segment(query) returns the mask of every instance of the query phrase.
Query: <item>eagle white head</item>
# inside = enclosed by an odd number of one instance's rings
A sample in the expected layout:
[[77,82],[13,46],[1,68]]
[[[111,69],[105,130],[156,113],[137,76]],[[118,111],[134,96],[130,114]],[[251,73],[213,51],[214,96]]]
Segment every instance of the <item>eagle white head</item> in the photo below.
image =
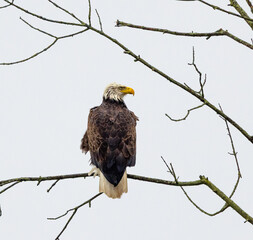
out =
[[123,101],[124,96],[127,94],[133,94],[134,96],[134,90],[132,88],[122,85],[115,83],[111,83],[106,87],[103,95],[104,99],[109,99],[117,101]]

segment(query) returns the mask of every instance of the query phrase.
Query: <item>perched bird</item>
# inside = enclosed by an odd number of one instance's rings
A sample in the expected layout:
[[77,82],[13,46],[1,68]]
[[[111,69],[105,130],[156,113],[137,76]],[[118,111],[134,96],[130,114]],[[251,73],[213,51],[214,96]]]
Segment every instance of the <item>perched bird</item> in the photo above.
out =
[[103,100],[101,105],[90,109],[87,129],[81,141],[81,150],[86,153],[90,150],[91,162],[94,166],[88,175],[99,175],[100,179],[99,184],[99,192],[104,192],[109,198],[120,198],[123,193],[128,191],[126,167],[129,166],[134,166],[136,161],[136,121],[138,121],[138,117],[131,111],[127,107],[123,99],[126,94],[134,94],[134,89],[115,83],[107,85],[103,95]]

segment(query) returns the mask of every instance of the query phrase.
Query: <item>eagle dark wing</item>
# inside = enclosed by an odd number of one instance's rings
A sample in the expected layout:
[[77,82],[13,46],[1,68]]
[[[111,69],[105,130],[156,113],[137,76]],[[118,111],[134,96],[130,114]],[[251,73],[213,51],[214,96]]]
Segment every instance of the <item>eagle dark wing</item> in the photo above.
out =
[[88,120],[88,128],[82,140],[81,149],[86,152],[90,150],[91,158],[91,163],[100,169],[108,181],[115,186],[119,183],[124,173],[127,166],[134,166],[136,157],[136,122],[138,119],[134,114],[125,107],[119,105],[107,106],[102,105],[94,109],[91,109]]

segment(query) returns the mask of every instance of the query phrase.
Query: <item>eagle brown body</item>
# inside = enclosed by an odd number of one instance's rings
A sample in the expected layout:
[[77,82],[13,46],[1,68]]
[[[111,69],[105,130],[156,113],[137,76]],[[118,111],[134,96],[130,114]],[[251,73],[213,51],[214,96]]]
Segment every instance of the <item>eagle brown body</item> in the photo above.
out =
[[[110,197],[119,199],[123,192],[127,192],[127,181],[126,166],[135,166],[136,156],[136,122],[138,119],[133,112],[128,109],[123,100],[124,95],[128,93],[134,94],[133,89],[117,84],[111,84],[106,89],[103,97],[103,101],[100,106],[92,108],[89,113],[87,130],[81,142],[81,149],[86,153],[90,150],[91,164],[97,168],[90,173],[96,172],[100,177],[100,182],[99,191],[105,193]],[[115,91],[117,94],[117,91],[124,94],[119,98],[115,97]],[[107,94],[111,86],[117,90],[111,92],[111,94]]]

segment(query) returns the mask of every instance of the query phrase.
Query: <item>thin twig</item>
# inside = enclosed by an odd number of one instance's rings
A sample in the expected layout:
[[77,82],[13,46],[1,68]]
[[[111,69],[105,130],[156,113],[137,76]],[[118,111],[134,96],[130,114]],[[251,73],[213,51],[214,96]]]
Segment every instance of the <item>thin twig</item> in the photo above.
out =
[[250,18],[245,16],[242,16],[238,14],[234,13],[230,11],[228,11],[217,6],[209,3],[202,0],[196,0],[198,1],[214,9],[214,10],[218,10],[222,12],[224,12],[230,15],[232,15],[245,20],[253,22],[253,19]]
[[61,180],[59,179],[57,180],[51,185],[49,189],[47,189],[47,192],[50,192],[53,187]]
[[[238,173],[237,179],[233,189],[230,195],[229,194],[229,198],[233,198],[232,197],[234,194],[235,193],[240,181],[240,178],[242,178],[242,175],[240,170],[239,163],[237,156],[237,152],[236,152],[232,136],[228,123],[226,119],[223,119],[225,122],[228,133],[228,134],[232,148],[233,153],[232,154],[228,153],[231,155],[233,155],[235,159],[236,164]],[[223,210],[224,211],[228,206],[226,203],[221,210],[221,211]],[[220,110],[223,111],[223,110],[220,104],[219,103]]]
[[13,0],[11,2],[11,3],[8,4],[3,6],[0,6],[0,9],[6,8],[10,6],[11,6],[11,4],[15,1]]
[[18,184],[20,182],[14,182],[14,183],[4,189],[0,191],[0,195],[1,194],[11,188]]
[[199,76],[199,80],[200,90],[198,92],[203,98],[204,96],[204,87],[206,83],[206,73],[205,76],[203,83],[202,82],[202,74],[200,70],[198,68],[195,62],[195,50],[193,46],[193,58],[192,63],[188,63],[188,65],[190,65],[194,67]]
[[40,51],[37,52],[29,57],[25,58],[21,60],[10,62],[4,62],[0,63],[0,65],[12,65],[22,63],[32,59],[41,54],[45,52],[49,49],[56,43],[58,39],[55,39],[54,41],[45,48]]
[[[190,197],[181,185],[180,187],[181,189],[190,202],[200,211],[205,214],[211,216],[211,214],[207,212],[198,206]],[[169,173],[172,175],[175,181],[175,183],[178,179],[178,177],[177,177],[173,167],[172,164],[173,163],[170,163],[170,167],[164,159],[165,158],[161,157],[167,168]]]
[[59,238],[66,229],[69,224],[74,216],[76,214],[77,210],[74,210],[72,214],[66,223],[61,231],[57,236],[55,239],[55,240],[59,240]]
[[181,121],[186,120],[190,113],[192,111],[199,108],[203,107],[205,104],[201,104],[201,105],[194,107],[190,109],[188,109],[186,114],[183,118],[177,119],[175,119],[171,117],[167,114],[164,115],[166,116],[172,121],[178,122]]
[[56,220],[63,217],[64,216],[66,216],[69,212],[73,211],[73,212],[66,223],[61,231],[57,236],[55,239],[58,240],[59,238],[66,229],[76,213],[77,213],[78,209],[87,204],[89,204],[89,208],[91,206],[90,203],[96,198],[102,194],[102,192],[101,192],[97,194],[88,200],[81,204],[77,206],[66,211],[66,213],[54,218],[48,218],[48,220]]
[[81,207],[89,203],[96,198],[102,194],[102,192],[101,192],[97,194],[88,200],[87,200],[81,204],[75,207],[68,210],[63,214],[58,216],[59,217],[50,218],[46,218],[49,220],[57,220],[65,216],[70,212],[80,208]]
[[91,4],[90,0],[88,0],[89,6],[88,18],[89,26],[91,26]]
[[81,20],[72,13],[67,10],[64,8],[63,8],[51,0],[47,0],[56,7],[68,14],[79,22],[80,24],[86,26],[84,27],[88,27],[88,25]]
[[179,176],[177,179],[176,174],[172,165],[172,163],[170,163],[170,168],[169,166],[163,157],[161,155],[161,158],[165,164],[167,168],[169,173],[173,176],[176,184],[178,184],[178,180]]
[[[236,152],[233,140],[230,129],[228,123],[226,119],[224,119],[228,133],[229,139],[230,137],[230,141],[232,148],[232,152],[233,150],[232,154],[229,155],[233,155],[235,159],[236,164],[238,172],[238,174],[239,178],[243,178],[242,177],[240,169],[238,160],[237,156],[237,152]],[[220,109],[223,113],[223,110],[220,104],[219,105]]]
[[57,39],[58,37],[55,36],[45,31],[35,27],[29,23],[21,17],[20,18],[21,22],[22,21],[26,24],[33,29],[42,33],[50,37]]
[[22,11],[25,12],[25,13],[42,20],[47,21],[53,23],[67,25],[75,26],[79,26],[83,27],[84,26],[83,24],[68,22],[55,20],[53,19],[46,18],[37,14],[31,12],[26,9],[23,8],[7,0],[3,0],[8,3],[12,6],[13,6]]
[[95,10],[99,21],[100,29],[103,33],[103,31],[102,22],[99,14],[96,8]]

